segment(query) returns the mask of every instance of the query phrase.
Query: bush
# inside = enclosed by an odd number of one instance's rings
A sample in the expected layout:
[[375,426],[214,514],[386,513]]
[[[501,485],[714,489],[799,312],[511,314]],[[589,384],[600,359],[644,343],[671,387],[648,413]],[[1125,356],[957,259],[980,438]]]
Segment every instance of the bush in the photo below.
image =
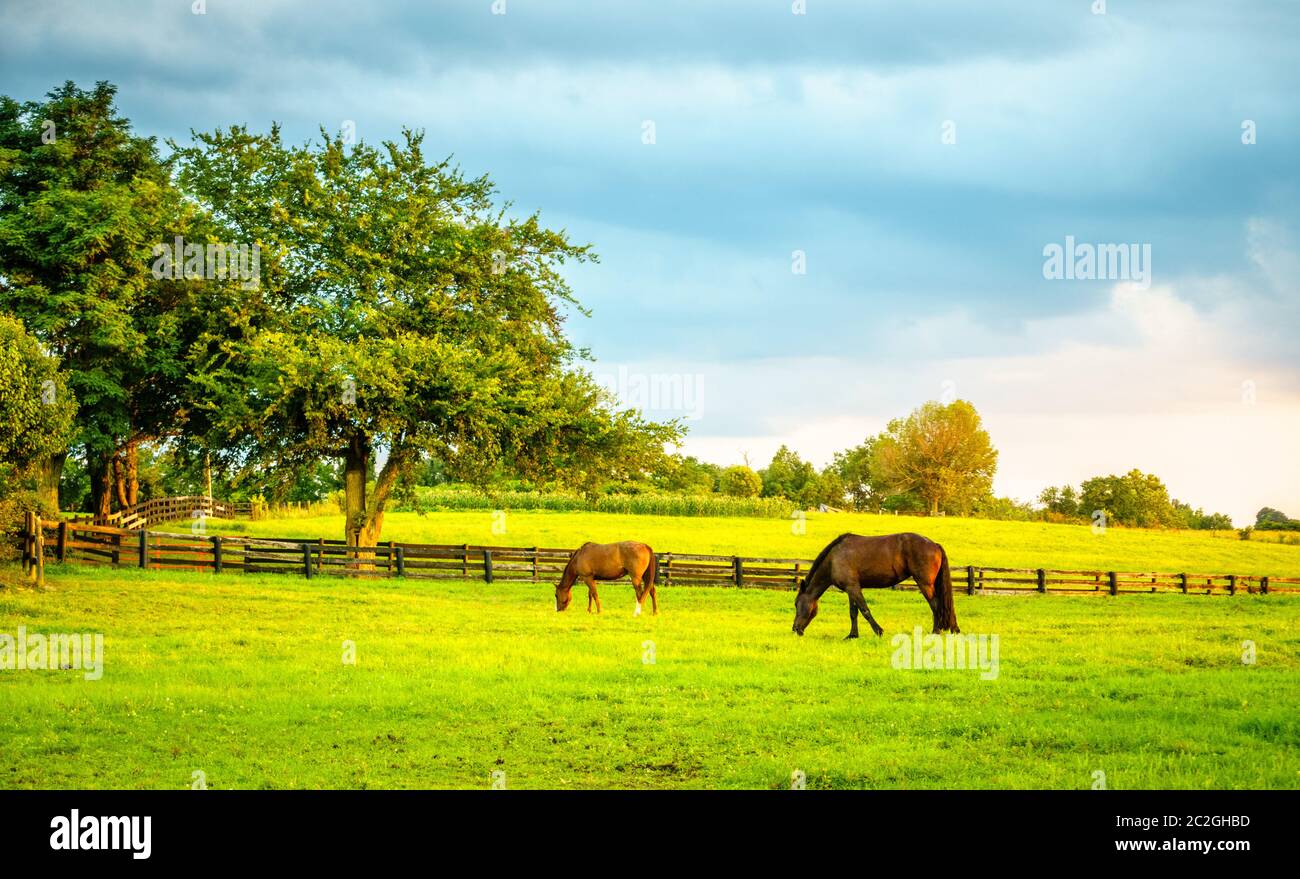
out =
[[21,557],[20,537],[25,525],[26,512],[35,512],[44,519],[54,520],[59,517],[59,511],[50,505],[43,495],[38,491],[38,481],[34,475],[21,473],[10,465],[0,465],[0,561],[15,561]]

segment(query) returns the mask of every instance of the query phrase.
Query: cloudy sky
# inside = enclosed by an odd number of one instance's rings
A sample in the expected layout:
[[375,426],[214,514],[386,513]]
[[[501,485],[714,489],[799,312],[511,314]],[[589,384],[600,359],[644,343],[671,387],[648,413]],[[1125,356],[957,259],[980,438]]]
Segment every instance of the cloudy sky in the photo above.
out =
[[[277,120],[295,141],[349,124],[368,142],[392,138],[405,126],[426,130],[429,155],[452,154],[468,173],[489,172],[506,198],[597,248],[601,261],[572,272],[573,285],[593,316],[571,318],[571,335],[593,352],[593,371],[654,417],[688,417],[686,451],[720,463],[764,463],[782,442],[819,464],[928,399],[968,398],[980,410],[1001,454],[997,492],[1029,500],[1043,487],[1135,467],[1161,475],[1176,496],[1247,522],[1266,504],[1300,516],[1300,123],[1299,4],[1106,0],[1005,3],[736,0],[582,3],[565,0],[461,0],[410,2],[8,2],[0,8],[0,93],[35,99],[63,80],[116,82],[120,106],[142,132],[187,141],[190,131],[240,123],[262,130]],[[1045,251],[1074,242],[1149,247],[1150,264],[1095,279],[1045,278]]]

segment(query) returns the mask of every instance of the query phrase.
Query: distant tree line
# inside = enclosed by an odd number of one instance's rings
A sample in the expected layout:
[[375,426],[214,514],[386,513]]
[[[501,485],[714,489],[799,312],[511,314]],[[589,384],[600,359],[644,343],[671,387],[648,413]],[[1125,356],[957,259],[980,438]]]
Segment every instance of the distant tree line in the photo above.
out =
[[1254,527],[1260,530],[1271,531],[1300,531],[1300,520],[1293,519],[1280,511],[1269,507],[1265,507],[1258,511]]
[[1104,513],[1106,521],[1137,527],[1212,530],[1230,530],[1233,526],[1231,517],[1223,513],[1208,513],[1171,497],[1167,488],[1158,477],[1134,469],[1123,475],[1098,476],[1087,480],[1077,489],[1069,485],[1047,488],[1039,495],[1039,502],[1049,517],[1061,521],[1085,521],[1097,519],[1099,513]]

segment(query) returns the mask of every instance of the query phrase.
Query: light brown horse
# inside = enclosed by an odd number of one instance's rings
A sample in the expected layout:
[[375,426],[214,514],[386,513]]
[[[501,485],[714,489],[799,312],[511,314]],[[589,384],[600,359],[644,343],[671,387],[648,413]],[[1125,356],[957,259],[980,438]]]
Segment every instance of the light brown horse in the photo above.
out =
[[636,592],[636,605],[633,616],[640,616],[644,596],[648,593],[651,597],[654,615],[658,613],[655,581],[657,574],[657,561],[654,551],[646,544],[633,541],[606,544],[586,543],[573,553],[555,590],[557,612],[563,612],[570,604],[572,587],[579,579],[586,584],[588,591],[588,611],[602,612],[596,585],[596,580],[609,581],[628,575]]
[[858,613],[863,615],[878,637],[884,632],[872,615],[861,592],[871,588],[891,588],[909,577],[913,579],[932,610],[934,632],[959,632],[953,598],[953,590],[947,556],[942,546],[918,534],[908,533],[869,537],[847,533],[839,536],[823,549],[800,584],[795,604],[796,614],[792,630],[800,636],[818,612],[819,599],[833,585],[848,594],[851,623],[849,639],[858,637]]

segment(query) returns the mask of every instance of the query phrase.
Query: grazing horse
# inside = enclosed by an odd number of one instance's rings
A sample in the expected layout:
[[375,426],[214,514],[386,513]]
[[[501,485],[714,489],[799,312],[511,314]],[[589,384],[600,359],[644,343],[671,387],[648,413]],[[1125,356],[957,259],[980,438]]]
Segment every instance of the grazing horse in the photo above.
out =
[[643,597],[648,593],[651,597],[654,615],[658,613],[655,581],[657,574],[657,561],[653,550],[646,544],[633,541],[606,544],[586,543],[573,553],[555,590],[557,612],[564,611],[570,604],[572,587],[579,579],[586,584],[588,591],[588,611],[592,612],[593,602],[596,614],[602,612],[595,581],[600,580],[614,580],[628,574],[636,592],[636,605],[633,616],[641,615]]
[[859,637],[857,618],[860,611],[878,637],[884,632],[871,614],[861,592],[864,588],[891,588],[909,577],[913,578],[932,609],[934,633],[959,632],[953,600],[953,592],[947,556],[942,546],[918,534],[908,533],[869,537],[847,533],[839,536],[823,549],[800,584],[795,604],[796,614],[792,630],[800,636],[818,612],[818,600],[832,584],[848,594],[850,607],[851,629],[845,640]]

